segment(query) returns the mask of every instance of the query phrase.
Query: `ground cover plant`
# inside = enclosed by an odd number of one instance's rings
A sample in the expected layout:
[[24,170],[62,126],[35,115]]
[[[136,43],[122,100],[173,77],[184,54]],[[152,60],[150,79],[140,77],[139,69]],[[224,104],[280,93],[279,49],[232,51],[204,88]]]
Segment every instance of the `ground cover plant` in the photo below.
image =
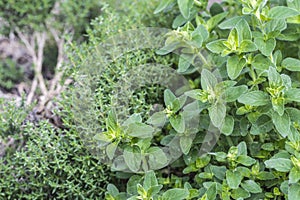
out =
[[[53,101],[57,106],[53,113],[58,115],[62,123],[59,127],[47,120],[35,121],[28,118],[34,105],[26,106],[26,93],[19,104],[2,100],[0,108],[0,197],[4,199],[55,199],[162,200],[199,199],[203,200],[226,199],[281,199],[298,200],[300,196],[300,128],[300,0],[240,0],[236,1],[226,0],[218,3],[196,0],[126,1],[101,3],[101,12],[84,31],[81,26],[74,26],[77,34],[71,42],[67,36],[60,41],[68,42],[63,51],[68,57],[60,67],[62,80],[72,79],[71,83]],[[156,29],[144,29],[151,26],[159,27],[160,33],[154,32],[162,44],[159,48],[141,48],[123,52],[111,62],[103,64],[102,56],[114,55],[115,51],[97,52],[108,45],[132,44],[142,35],[143,43],[153,38],[145,33]],[[160,73],[182,78],[186,87],[171,89],[158,82],[148,82],[142,87],[130,92],[129,81],[155,77],[159,78]],[[121,106],[125,113],[120,113],[113,96],[122,88],[129,88],[125,98],[130,100]],[[29,18],[35,32],[44,26],[43,18]],[[42,16],[47,15],[56,1],[47,1],[42,9],[37,12]],[[10,9],[20,14],[17,4],[8,8],[0,16],[10,16]],[[28,24],[10,17],[8,22],[22,28]],[[44,83],[41,70],[35,70],[35,81]],[[83,13],[83,18],[79,24],[85,24],[88,15]],[[72,16],[72,9],[63,16]],[[23,32],[17,28],[16,32],[21,37]],[[46,80],[46,90],[52,84]],[[10,82],[6,89],[14,87]],[[68,23],[75,22],[73,16]],[[57,31],[65,27],[59,25]],[[110,38],[125,39],[120,41]],[[82,109],[89,108],[85,113]],[[158,66],[162,67],[153,71]]]
[[[298,130],[299,110],[299,86],[298,73],[300,69],[299,50],[299,1],[227,1],[222,4],[213,4],[209,10],[205,10],[206,6],[205,2],[179,1],[162,1],[155,11],[157,13],[178,9],[180,14],[174,19],[172,26],[175,30],[167,34],[165,46],[156,52],[162,56],[176,51],[180,54],[177,68],[178,72],[190,77],[196,77],[193,89],[177,97],[169,90],[164,91],[165,110],[159,115],[152,115],[157,120],[167,120],[162,137],[157,140],[156,133],[147,136],[134,134],[136,129],[132,130],[133,124],[141,123],[143,133],[150,131],[149,125],[154,125],[149,121],[143,122],[139,119],[134,120],[136,114],[129,117],[130,124],[118,125],[117,114],[108,113],[107,130],[95,137],[101,141],[110,140],[111,134],[120,131],[120,136],[114,134],[112,142],[116,139],[118,145],[124,145],[124,162],[130,170],[134,171],[144,167],[144,155],[151,156],[151,150],[157,142],[164,146],[173,134],[179,135],[178,146],[184,155],[180,160],[157,174],[175,174],[182,171],[174,183],[160,184],[152,172],[146,173],[145,177],[133,176],[128,180],[126,193],[119,192],[113,185],[108,186],[107,199],[174,199],[198,199],[299,199],[299,134]],[[181,109],[187,96],[195,101],[190,104],[199,104],[193,109],[201,116],[195,136],[189,137],[195,133],[185,127],[189,120],[188,110]],[[217,140],[216,146],[207,152],[199,154],[201,147],[206,142],[204,136],[209,128],[206,121],[211,121],[212,125],[221,135],[211,133],[211,145]],[[131,139],[122,136],[123,130]],[[189,183],[182,186],[183,179]],[[107,146],[106,153],[111,154]],[[199,59],[202,65],[199,70]]]

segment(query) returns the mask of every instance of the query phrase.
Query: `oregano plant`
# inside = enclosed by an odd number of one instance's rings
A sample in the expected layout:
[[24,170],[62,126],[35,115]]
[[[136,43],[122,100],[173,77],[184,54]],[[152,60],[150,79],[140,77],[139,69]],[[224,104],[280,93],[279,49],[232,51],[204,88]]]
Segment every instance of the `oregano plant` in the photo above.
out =
[[[157,54],[163,56],[174,52],[178,55],[177,72],[189,78],[191,89],[180,96],[174,95],[170,90],[166,89],[164,95],[165,109],[151,118],[135,137],[148,133],[148,126],[153,122],[166,122],[163,128],[164,132],[157,133],[151,129],[152,136],[159,135],[154,139],[149,140],[149,148],[154,143],[164,144],[175,132],[180,136],[179,146],[183,154],[175,163],[171,163],[167,169],[157,170],[157,175],[167,174],[167,178],[158,178],[161,182],[157,182],[153,171],[147,172],[142,176],[136,175],[130,178],[127,185],[127,193],[121,193],[111,184],[108,189],[107,197],[111,199],[248,199],[286,199],[295,200],[300,198],[300,124],[300,85],[299,81],[300,63],[300,0],[282,0],[278,1],[254,0],[225,1],[213,4],[208,8],[208,1],[188,0],[162,0],[154,12],[156,14],[177,11],[172,26],[174,30],[167,33],[164,47],[158,50]],[[186,125],[189,121],[184,117],[194,110],[200,122],[194,126],[195,130],[187,129]],[[205,152],[199,153],[203,143],[209,143],[213,147]],[[170,181],[170,176],[179,173],[174,182]],[[211,132],[212,126],[216,132]],[[187,181],[183,186],[182,181]]]

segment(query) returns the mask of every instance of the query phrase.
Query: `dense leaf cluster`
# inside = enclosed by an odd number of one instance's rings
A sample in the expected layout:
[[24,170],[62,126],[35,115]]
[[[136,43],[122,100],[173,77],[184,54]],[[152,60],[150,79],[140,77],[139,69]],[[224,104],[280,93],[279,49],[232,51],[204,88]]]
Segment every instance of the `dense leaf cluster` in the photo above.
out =
[[[121,168],[115,170],[126,169],[130,172],[111,172],[96,157],[92,156],[78,131],[71,99],[74,89],[72,85],[62,96],[59,112],[65,127],[64,129],[55,129],[45,121],[35,125],[23,123],[26,113],[17,109],[2,107],[0,121],[1,140],[7,143],[12,135],[17,142],[15,147],[6,151],[1,158],[0,173],[0,197],[11,199],[97,199],[121,200],[125,199],[162,200],[199,199],[203,200],[226,199],[283,199],[298,200],[300,196],[300,84],[299,80],[300,74],[300,0],[277,1],[253,0],[225,1],[207,8],[207,1],[191,0],[163,0],[159,1],[125,1],[116,9],[112,9],[113,2],[104,5],[101,15],[92,22],[92,26],[87,30],[89,41],[79,46],[74,42],[68,46],[69,58],[71,65],[64,75],[77,80],[81,77],[79,73],[94,50],[109,37],[127,30],[157,24],[175,29],[167,34],[164,47],[156,51],[151,49],[125,53],[109,66],[104,66],[106,70],[96,78],[97,88],[93,97],[95,101],[90,114],[92,120],[99,122],[99,129],[104,131],[89,138],[105,147],[104,155],[113,161],[117,146],[123,149]],[[137,66],[154,62],[161,63],[176,69],[178,74],[183,75],[189,80],[190,89],[180,95],[157,85],[150,85],[129,95],[130,115],[125,122],[120,123],[110,98],[118,85],[118,80]],[[159,147],[168,146],[173,138],[177,138],[171,145],[176,162],[168,162],[169,155]],[[156,102],[162,104],[164,109],[150,116],[149,111]],[[195,118],[200,120],[196,124],[190,122]],[[163,127],[158,131],[157,126]]]
[[[147,124],[153,125],[153,121],[166,121],[165,132],[160,141],[160,145],[165,145],[175,133],[179,136],[178,146],[184,157],[169,167],[169,173],[183,170],[183,175],[176,181],[189,180],[189,184],[184,186],[172,185],[179,188],[177,199],[249,199],[298,199],[300,186],[299,121],[300,116],[299,105],[300,94],[299,83],[300,60],[299,31],[300,1],[254,1],[248,0],[234,1],[226,1],[221,4],[213,4],[210,10],[204,10],[207,4],[196,0],[182,1],[163,0],[154,12],[158,13],[178,9],[179,15],[173,20],[173,26],[176,30],[168,33],[164,47],[156,52],[161,55],[165,55],[175,51],[180,54],[177,72],[193,78],[194,89],[186,92],[181,96],[175,96],[170,90],[165,90],[164,94],[165,110],[152,116],[151,121],[140,121],[132,120],[137,113],[129,118],[129,127],[142,123],[141,134],[137,134],[138,128],[132,129],[125,128],[125,135],[136,138],[127,144],[123,155],[125,162],[131,171],[136,171],[140,168],[144,168],[143,155],[151,156],[152,148],[158,145],[153,130]],[[160,190],[162,186],[154,182],[152,187],[137,181],[135,177],[131,177],[127,185],[127,194],[120,193],[110,185],[107,195],[110,199],[171,199],[173,198]],[[199,154],[202,145],[207,142],[202,138],[211,127],[206,123],[210,121],[216,133],[221,132],[215,147],[204,154]],[[186,126],[189,122],[191,110],[183,108],[186,98],[192,99],[193,109],[201,118],[196,132],[189,130]],[[114,135],[118,142],[122,141],[126,143],[129,139],[121,135]],[[103,141],[103,135],[109,134],[105,132],[96,138]],[[111,121],[107,120],[108,130],[111,126]],[[160,158],[163,163],[164,157],[160,153]],[[212,134],[211,141],[212,146],[214,138]],[[150,174],[145,174],[145,181]]]

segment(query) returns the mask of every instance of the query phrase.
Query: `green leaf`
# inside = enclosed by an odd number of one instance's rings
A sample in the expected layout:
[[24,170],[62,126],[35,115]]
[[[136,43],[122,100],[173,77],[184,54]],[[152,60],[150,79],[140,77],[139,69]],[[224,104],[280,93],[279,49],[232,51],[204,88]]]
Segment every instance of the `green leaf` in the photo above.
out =
[[122,126],[127,126],[132,123],[136,123],[136,122],[140,123],[142,122],[142,118],[140,114],[136,114],[136,113],[132,115],[127,119],[123,122]]
[[239,47],[239,51],[243,53],[256,51],[257,50],[257,46],[250,40],[243,40],[240,45]]
[[245,167],[239,166],[240,167],[236,167],[236,171],[237,171],[242,175],[240,176],[245,177],[250,178],[251,176],[251,170],[250,169]]
[[284,19],[290,17],[296,16],[300,14],[300,12],[294,9],[283,6],[278,6],[271,8],[271,9],[268,14],[269,17],[273,19]]
[[152,115],[151,116],[147,121],[147,123],[157,127],[161,127],[165,125],[167,117],[165,113],[162,110],[161,112],[157,112]]
[[236,48],[240,46],[238,34],[236,29],[232,29],[230,32],[227,40],[226,43],[224,43],[227,47],[228,48],[232,51],[236,49]]
[[217,79],[214,74],[209,71],[210,70],[204,69],[203,69],[201,73],[201,86],[203,90],[210,90],[208,91],[214,90],[214,89],[218,82]]
[[183,153],[183,154],[187,155],[189,152],[193,142],[193,137],[186,136],[182,136],[181,138],[180,136],[180,146]]
[[224,12],[224,10],[222,6],[222,5],[217,2],[214,2],[209,9],[209,13],[210,12],[212,16],[214,16],[220,13]]
[[[139,195],[141,196],[145,196],[147,193],[147,191],[143,188],[141,184],[137,184],[137,190]],[[129,200],[135,200],[133,198]]]
[[241,142],[237,145],[238,153],[237,155],[247,155],[247,145],[244,141],[242,142]]
[[167,6],[174,0],[161,0],[159,6],[155,9],[154,14],[157,14],[162,11],[166,8],[167,8]]
[[269,101],[269,96],[265,93],[261,91],[252,91],[241,95],[238,99],[239,102],[245,104],[245,105],[258,106],[263,106],[268,104],[270,100]]
[[221,23],[218,27],[221,29],[231,29],[235,27],[239,21],[243,20],[244,18],[240,16],[236,16],[231,18],[230,18]]
[[117,117],[115,111],[116,110],[110,110],[108,114],[108,117],[106,121],[106,126],[108,131],[113,131],[117,129],[118,128]]
[[217,185],[218,184],[215,183],[211,184],[209,188],[208,188],[206,192],[207,198],[207,200],[214,200],[216,199],[217,191]]
[[112,160],[113,159],[118,145],[114,143],[112,143],[106,146],[106,153],[109,159]]
[[255,56],[253,62],[251,63],[254,68],[258,70],[265,71],[263,70],[268,70],[270,66],[272,66],[273,65],[270,59],[265,57],[261,54],[259,54]]
[[185,130],[185,122],[183,117],[180,113],[179,115],[175,115],[170,117],[169,119],[172,126],[175,130],[176,131],[179,133],[183,133]]
[[176,49],[177,49],[180,44],[180,42],[173,42],[169,44],[156,51],[157,54],[160,55],[166,55],[172,52]]
[[220,127],[225,119],[226,113],[226,106],[225,104],[220,102],[215,102],[217,103],[212,104],[210,108],[208,109],[209,111],[209,115],[213,125],[216,127]]
[[190,11],[193,5],[194,1],[192,0],[177,0],[177,1],[179,8],[180,11],[184,18],[188,19],[190,15]]
[[229,188],[233,189],[237,189],[241,183],[241,182],[243,178],[239,172],[237,171],[232,172],[231,170],[227,170],[226,173],[226,180],[229,187]]
[[205,26],[201,24],[201,25],[198,26],[194,31],[194,33],[196,33],[200,35],[201,35],[202,38],[204,42],[205,41],[209,38],[209,33]]
[[234,118],[231,116],[227,115],[225,118],[225,120],[222,126],[221,131],[224,135],[228,136],[231,135],[232,131],[233,133],[234,123]]
[[202,90],[200,89],[194,89],[196,90],[192,90],[185,92],[185,95],[196,100],[201,100],[201,96]]
[[170,189],[165,192],[162,196],[163,199],[166,200],[175,200],[173,199],[179,200],[183,200],[188,197],[189,193],[186,189],[185,189],[173,188],[175,189]]
[[285,58],[282,62],[282,67],[290,71],[300,71],[300,61],[299,59],[291,58]]
[[264,172],[259,172],[257,176],[256,175],[257,179],[262,180],[271,180],[275,179],[275,176],[272,174],[274,173],[268,172],[262,171]]
[[131,147],[125,148],[124,153],[124,158],[125,162],[129,168],[132,172],[138,172],[141,166],[142,158],[142,156],[140,150],[137,146],[133,146],[135,147]]
[[151,170],[155,170],[160,169],[164,167],[168,164],[169,159],[168,158],[164,152],[163,150],[158,147],[152,147],[147,150],[147,151],[149,158],[148,163]]
[[258,194],[256,193],[261,193],[262,191],[261,187],[254,181],[252,180],[245,180],[247,181],[243,181],[241,184],[242,188],[251,193]]
[[158,185],[150,187],[147,193],[148,196],[153,196],[159,193],[160,191],[163,187],[163,185]]
[[179,59],[178,67],[178,71],[179,73],[183,73],[187,71],[193,62],[194,56],[189,54],[182,54]]
[[237,31],[239,39],[239,43],[240,43],[244,40],[250,40],[252,39],[252,35],[251,30],[248,23],[245,19],[241,19],[236,25],[236,27],[235,27]]
[[176,97],[170,89],[166,89],[164,92],[164,102],[167,107],[173,108],[173,104],[177,99]]
[[243,58],[239,58],[239,56],[235,55],[234,55],[230,57],[229,58],[227,61],[227,72],[229,77],[233,80],[237,78],[238,77],[245,66],[246,64],[246,60]]
[[241,164],[245,166],[252,166],[256,161],[256,160],[246,155],[241,155],[239,156],[238,156],[236,161]]
[[294,183],[298,183],[298,182],[300,179],[300,169],[296,168],[298,167],[293,167],[290,172],[289,175],[289,183],[293,184]]
[[291,160],[286,158],[273,158],[264,162],[267,168],[273,168],[278,171],[281,172],[289,172],[292,168],[293,165],[292,164]]
[[292,88],[290,89],[286,92],[285,93],[285,97],[287,101],[289,101],[300,102],[300,89],[296,88]]
[[225,177],[226,172],[227,168],[224,166],[215,166],[213,165],[210,167],[212,172],[214,176],[218,178],[219,180],[223,180]]
[[299,11],[300,11],[300,1],[298,0],[294,0],[292,1],[287,1],[288,8],[289,7],[295,9]]
[[223,39],[219,40],[216,40],[211,42],[206,45],[206,48],[212,52],[217,54],[221,54],[223,51],[223,50],[227,48],[224,44],[224,41],[227,41]]
[[266,41],[265,42],[264,38],[256,37],[254,40],[254,42],[263,55],[268,56],[270,56],[274,50],[276,46],[276,40],[273,38],[271,38]]
[[142,178],[140,177],[142,176],[134,175],[132,176],[131,176],[129,180],[127,182],[126,192],[129,194],[134,195],[138,194],[137,189],[137,184],[140,184]]
[[274,126],[275,124],[276,129],[283,138],[285,138],[288,134],[289,136],[291,121],[289,115],[286,113],[284,113],[281,117],[277,112],[273,112],[272,115],[272,119]]
[[272,104],[273,110],[279,114],[281,117],[284,113],[284,104],[285,102],[283,98],[272,98],[271,101],[272,99]]
[[276,31],[280,32],[286,29],[287,27],[286,20],[284,19],[274,19],[269,21],[268,21],[265,26],[265,32],[268,34]]
[[248,90],[248,87],[245,85],[240,85],[242,86],[231,87],[227,88],[224,92],[223,95],[226,102],[233,102],[235,101],[243,94]]
[[157,182],[156,176],[154,172],[154,171],[151,170],[151,171],[146,172],[145,175],[143,184],[143,188],[148,191],[152,186],[157,186],[158,184],[158,180]]
[[147,125],[143,123],[132,123],[134,124],[129,124],[128,128],[126,129],[126,133],[130,136],[140,138],[148,138],[152,137],[152,136],[154,132],[154,128],[151,126]]
[[251,196],[249,192],[241,188],[238,188],[231,191],[231,197],[234,199],[246,199]]
[[278,72],[277,71],[275,67],[269,67],[268,74],[269,85],[272,86],[281,86],[282,84],[282,78]]
[[196,163],[195,165],[197,169],[199,169],[203,168],[208,165],[211,159],[211,156],[207,155],[203,155],[201,156],[196,159]]
[[288,187],[288,200],[299,200],[300,194],[300,185],[298,182],[297,184],[293,184]]
[[113,196],[115,196],[119,194],[119,191],[116,186],[112,184],[108,184],[107,188],[107,192]]
[[228,14],[228,12],[223,12],[221,13],[216,15],[210,18],[207,22],[208,31],[210,31],[222,21]]

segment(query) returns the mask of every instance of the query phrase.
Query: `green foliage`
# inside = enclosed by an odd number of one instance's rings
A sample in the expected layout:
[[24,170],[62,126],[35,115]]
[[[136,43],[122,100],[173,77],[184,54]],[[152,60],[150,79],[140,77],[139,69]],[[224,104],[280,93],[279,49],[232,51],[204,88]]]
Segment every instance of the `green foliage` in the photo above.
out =
[[22,125],[24,125],[24,123],[29,112],[30,108],[31,107],[26,107],[24,104],[24,99],[19,103],[21,104],[18,108],[15,103],[8,101],[9,100],[0,99],[0,153],[0,157],[6,156],[8,157],[12,155],[16,150],[22,148],[22,147],[24,143],[27,139],[27,137],[22,134]]
[[[89,0],[84,2],[80,1],[57,1],[53,0],[37,1],[23,1],[21,2],[13,0],[5,0],[0,2],[0,17],[6,21],[1,29],[7,34],[11,31],[15,31],[15,27],[25,32],[26,31],[32,32],[33,31],[43,31],[46,27],[47,23],[51,23],[51,25],[57,29],[61,29],[65,26],[69,26],[73,28],[75,32],[76,36],[80,36],[80,34],[84,31],[90,20],[99,15],[100,11],[100,5],[99,1]],[[55,6],[59,6],[56,9]],[[52,10],[55,8],[55,11]],[[60,3],[57,5],[55,4]]]
[[[62,119],[66,129],[55,129],[44,121],[36,127],[27,124],[22,130],[19,125],[22,118],[18,120],[13,132],[20,132],[28,138],[25,147],[1,160],[0,194],[3,198],[18,199],[104,199],[115,200],[136,199],[155,200],[188,199],[212,200],[217,199],[298,199],[300,187],[300,84],[299,80],[300,62],[300,20],[300,0],[286,1],[254,1],[250,0],[226,1],[220,4],[215,4],[208,10],[206,1],[161,0],[154,3],[146,1],[130,3],[124,0],[120,5],[120,12],[112,8],[114,1],[104,5],[101,16],[95,19],[88,31],[89,40],[78,47],[74,42],[68,47],[70,61],[72,65],[65,75],[76,79],[80,78],[79,70],[85,67],[85,61],[100,43],[111,36],[127,30],[155,24],[158,20],[161,26],[168,27],[172,24],[173,30],[166,35],[165,46],[159,50],[141,50],[133,52],[127,52],[108,66],[101,76],[96,78],[97,88],[93,97],[96,101],[90,116],[99,123],[99,130],[104,131],[90,139],[97,141],[100,146],[106,146],[104,154],[110,159],[114,157],[119,146],[124,150],[123,155],[124,162],[129,168],[130,173],[108,172],[100,161],[91,156],[77,131],[71,98],[74,87],[72,86],[63,94],[60,102]],[[190,82],[191,89],[179,95],[158,85],[149,85],[129,95],[129,117],[124,122],[119,120],[111,98],[117,88],[119,79],[137,66],[155,62],[177,68],[177,73],[184,75]],[[170,141],[175,134],[178,138],[172,147],[178,151],[179,156],[175,162],[169,163],[167,154],[159,148]],[[150,111],[154,103],[163,104],[163,109],[151,116]],[[1,121],[0,127],[7,132],[12,128]],[[195,118],[201,119],[191,128],[190,121]],[[175,52],[180,55],[177,62],[170,53]],[[211,149],[201,151],[205,144],[211,145]],[[160,161],[159,165],[151,165],[151,159]],[[125,170],[124,166],[117,168],[112,165],[112,170]],[[125,179],[117,181],[109,178],[113,176]],[[158,15],[153,17],[150,13],[150,9]],[[157,131],[156,127],[161,127],[162,131]],[[127,16],[123,15],[122,8]],[[134,5],[139,5],[136,10]]]
[[7,59],[4,61],[0,62],[0,88],[2,88],[6,90],[9,90],[13,88],[15,83],[22,81],[24,74],[23,70],[14,62],[11,60]]
[[0,168],[1,177],[0,182],[0,194],[1,198],[10,199],[103,199],[104,189],[110,178],[109,173],[106,174],[106,168],[96,159],[91,156],[85,149],[84,145],[80,142],[80,138],[78,134],[72,130],[64,131],[55,128],[47,122],[41,122],[36,128],[28,123],[21,133],[28,138],[25,146],[8,158],[2,158]]
[[[13,0],[5,0],[0,2],[0,9],[1,7],[0,17],[6,20],[10,24],[5,24],[9,26],[8,30],[16,28],[14,27],[18,27],[22,28],[30,26],[34,29],[40,28],[44,26],[45,25],[45,21],[49,15],[49,14],[55,3],[55,0],[37,1],[33,2],[29,0],[21,2]],[[3,28],[8,28],[6,27],[0,27]]]
[[[156,52],[160,55],[166,55],[174,51],[179,52],[180,56],[177,67],[179,73],[191,78],[193,89],[180,96],[176,96],[169,90],[164,91],[164,112],[154,114],[147,123],[151,125],[158,121],[166,121],[161,137],[157,140],[152,139],[149,148],[155,143],[159,142],[163,145],[171,136],[177,133],[180,137],[179,145],[184,156],[169,166],[167,180],[171,178],[177,171],[182,171],[181,177],[177,177],[174,182],[154,182],[153,187],[158,187],[157,193],[150,195],[152,191],[141,181],[154,172],[146,173],[143,177],[135,175],[130,178],[127,185],[127,193],[121,192],[110,184],[107,194],[107,199],[168,199],[169,190],[178,190],[178,198],[195,199],[298,199],[299,180],[300,146],[299,119],[300,115],[299,106],[299,65],[300,61],[299,30],[300,2],[296,0],[292,1],[253,1],[249,0],[233,1],[224,1],[221,5],[215,4],[209,10],[205,9],[207,4],[202,1],[188,1],[162,0],[153,13],[159,13],[177,10],[178,16],[174,18],[173,27],[177,29],[168,33],[164,47]],[[194,127],[197,132],[191,132],[185,125],[189,120],[184,113],[192,110],[185,110],[183,105],[186,100],[199,107],[195,110],[200,118],[200,127]],[[215,147],[204,154],[199,154],[199,150],[204,143],[204,135],[211,130],[209,124],[210,120],[212,126],[221,134]],[[190,189],[196,193],[187,191],[188,186],[178,184],[183,180],[188,181]],[[125,160],[135,158],[124,154]],[[138,144],[147,139],[139,137]],[[145,133],[151,129],[145,124]],[[196,137],[184,137],[194,133]],[[212,146],[214,139],[212,135],[210,139]],[[164,169],[157,173],[162,176]],[[137,168],[142,164],[134,163]],[[222,6],[227,6],[225,13]],[[158,180],[166,180],[159,176]],[[131,143],[136,141],[130,138]]]

